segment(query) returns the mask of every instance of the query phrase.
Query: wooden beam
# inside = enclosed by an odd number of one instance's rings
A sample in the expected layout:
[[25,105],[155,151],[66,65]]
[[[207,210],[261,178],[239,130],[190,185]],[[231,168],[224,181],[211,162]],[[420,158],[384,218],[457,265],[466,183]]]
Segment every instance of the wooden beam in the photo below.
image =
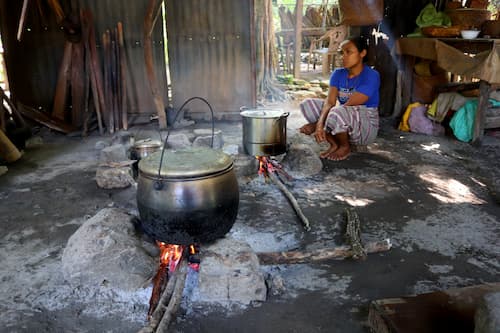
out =
[[296,13],[295,33],[294,54],[294,77],[299,79],[300,75],[301,54],[302,44],[302,20],[303,4],[303,0],[297,0],[295,9]]

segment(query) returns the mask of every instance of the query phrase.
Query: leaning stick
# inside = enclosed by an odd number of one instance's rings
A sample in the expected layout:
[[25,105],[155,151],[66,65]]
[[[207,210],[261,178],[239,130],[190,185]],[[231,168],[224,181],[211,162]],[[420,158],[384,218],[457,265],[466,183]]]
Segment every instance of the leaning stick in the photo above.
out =
[[157,328],[156,332],[168,332],[168,327],[178,309],[181,302],[186,279],[187,275],[187,260],[182,260],[177,269],[178,271],[178,275],[177,280],[174,291],[163,316]]
[[307,218],[303,213],[297,201],[293,195],[286,187],[277,176],[277,175],[272,172],[269,172],[268,174],[270,178],[278,187],[287,198],[294,209],[297,215],[301,221],[303,225],[305,230],[307,231],[311,230],[309,222]]
[[140,333],[147,333],[162,332],[169,324],[173,316],[177,310],[181,300],[187,274],[187,267],[186,256],[183,252],[176,271],[170,277],[157,305],[149,320],[149,324],[137,332]]
[[139,333],[151,333],[155,332],[164,314],[167,307],[166,304],[168,304],[171,298],[174,291],[177,280],[177,274],[173,274],[168,281],[167,285],[165,289],[161,295],[160,300],[156,308],[150,318],[149,324],[137,332]]
[[[355,251],[351,250],[351,246],[346,245],[333,248],[321,249],[309,252],[296,251],[280,252],[261,252],[256,254],[259,260],[262,265],[291,264],[316,262],[333,259],[344,259],[351,258],[355,255]],[[391,241],[388,239],[378,242],[373,242],[367,243],[364,249],[367,254],[389,251],[392,246]]]

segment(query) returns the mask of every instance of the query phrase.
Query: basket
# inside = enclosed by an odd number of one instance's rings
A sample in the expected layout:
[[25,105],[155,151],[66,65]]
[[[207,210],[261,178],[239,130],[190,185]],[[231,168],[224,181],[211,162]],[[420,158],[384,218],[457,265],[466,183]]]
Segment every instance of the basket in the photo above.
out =
[[422,34],[428,37],[455,37],[460,36],[461,27],[459,26],[441,27],[443,26],[429,26],[427,27],[422,27],[421,30]]
[[488,20],[483,23],[482,28],[483,29],[481,29],[484,36],[488,36],[492,38],[499,38],[500,36],[500,21],[498,20]]
[[489,20],[491,16],[491,12],[486,9],[464,8],[448,10],[447,9],[446,13],[450,18],[453,26],[460,26],[462,30],[476,29],[480,29],[482,25],[485,21]]
[[362,26],[375,25],[382,21],[384,12],[384,0],[338,0],[341,24],[351,26]]

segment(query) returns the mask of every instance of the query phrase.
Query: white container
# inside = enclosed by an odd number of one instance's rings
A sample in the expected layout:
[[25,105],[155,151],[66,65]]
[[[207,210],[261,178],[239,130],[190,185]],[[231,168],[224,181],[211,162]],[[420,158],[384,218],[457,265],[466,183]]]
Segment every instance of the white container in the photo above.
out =
[[462,38],[467,39],[473,39],[477,38],[480,32],[479,30],[461,30],[461,34]]

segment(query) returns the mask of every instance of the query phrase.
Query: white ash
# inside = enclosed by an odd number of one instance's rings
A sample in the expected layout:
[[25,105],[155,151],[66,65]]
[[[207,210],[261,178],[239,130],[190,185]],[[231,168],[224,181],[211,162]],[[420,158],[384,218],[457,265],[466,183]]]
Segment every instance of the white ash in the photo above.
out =
[[262,232],[256,229],[236,223],[230,233],[232,237],[238,240],[247,242],[255,252],[269,252],[284,251],[296,248],[299,246],[299,240],[296,238],[294,233],[288,231],[276,232]]
[[435,274],[443,274],[451,272],[454,268],[453,266],[449,265],[425,265],[428,267],[429,271]]
[[467,278],[463,278],[458,276],[440,276],[437,281],[432,281],[426,280],[418,281],[415,286],[411,287],[408,291],[410,294],[415,295],[427,293],[449,289],[455,288],[459,288],[472,285],[476,282],[474,279]]
[[440,253],[440,254],[454,258],[466,249],[471,248],[479,249],[487,253],[495,254],[497,258],[500,258],[500,250],[496,244],[499,227],[497,218],[486,213],[473,206],[465,205],[460,206],[455,205],[451,207],[444,207],[440,209],[439,214],[432,215],[423,220],[410,220],[403,229],[400,234],[394,237],[404,244],[411,244],[421,249]]
[[296,264],[293,265],[263,266],[267,273],[273,275],[279,274],[283,279],[286,290],[285,297],[295,298],[299,295],[301,290],[314,291],[318,291],[322,293],[327,297],[340,300],[343,299],[354,299],[347,291],[352,280],[352,276],[339,276],[335,274],[329,274],[327,270],[317,268],[304,264]]

